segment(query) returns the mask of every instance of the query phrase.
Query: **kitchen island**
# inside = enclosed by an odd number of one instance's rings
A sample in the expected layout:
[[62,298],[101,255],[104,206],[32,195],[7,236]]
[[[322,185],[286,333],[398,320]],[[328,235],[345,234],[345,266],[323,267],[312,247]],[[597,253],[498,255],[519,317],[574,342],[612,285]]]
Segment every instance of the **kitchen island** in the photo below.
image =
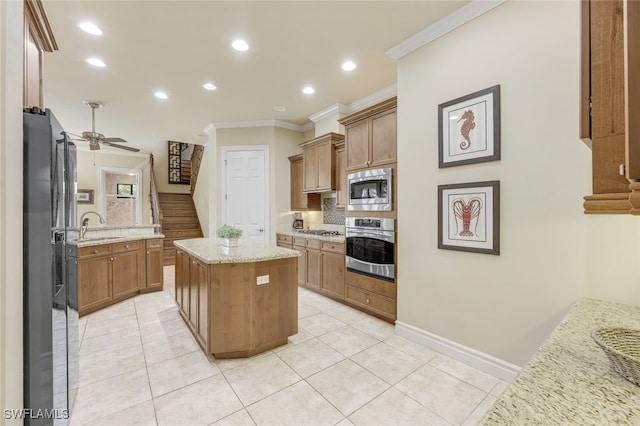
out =
[[640,329],[640,308],[606,301],[585,298],[578,301],[565,318],[535,354],[533,358],[488,412],[481,425],[573,425],[640,424],[640,388],[624,379],[613,370],[604,352],[590,337],[591,331],[598,328],[613,327]]
[[221,247],[217,239],[199,238],[176,241],[175,296],[181,315],[203,349],[217,358],[234,358],[249,357],[287,343],[288,337],[298,333],[298,312],[297,263],[298,251],[279,247],[247,242],[233,248]]

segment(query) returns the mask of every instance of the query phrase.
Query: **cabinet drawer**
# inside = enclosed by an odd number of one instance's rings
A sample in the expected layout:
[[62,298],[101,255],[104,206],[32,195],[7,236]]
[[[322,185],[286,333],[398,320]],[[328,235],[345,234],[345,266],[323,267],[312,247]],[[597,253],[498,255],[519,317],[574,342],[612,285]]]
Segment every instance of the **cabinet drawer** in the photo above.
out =
[[119,253],[129,251],[134,251],[140,249],[141,245],[141,241],[140,240],[137,240],[133,241],[129,241],[118,243],[112,243],[113,253]]
[[291,244],[293,241],[293,237],[291,236],[279,234],[277,234],[277,242],[280,243],[285,243]]
[[320,240],[312,239],[306,239],[306,247],[309,248],[313,249],[317,249],[319,250],[321,245],[321,241]]
[[396,300],[375,294],[346,284],[346,300],[355,304],[363,307],[381,315],[395,319],[396,317]]
[[364,275],[349,271],[345,271],[345,282],[353,286],[358,287],[364,290],[379,294],[394,299],[397,297],[397,289],[396,284]]
[[306,239],[304,238],[296,237],[292,237],[293,245],[296,246],[305,247],[306,245]]
[[345,250],[344,244],[322,241],[321,244],[321,250],[323,251],[336,252],[334,253],[344,254]]
[[147,239],[146,242],[146,247],[147,249],[154,248],[162,248],[163,246],[163,239],[155,238],[157,239]]
[[79,248],[78,253],[78,258],[80,259],[90,257],[103,255],[111,253],[111,244],[105,244],[101,245],[86,247]]

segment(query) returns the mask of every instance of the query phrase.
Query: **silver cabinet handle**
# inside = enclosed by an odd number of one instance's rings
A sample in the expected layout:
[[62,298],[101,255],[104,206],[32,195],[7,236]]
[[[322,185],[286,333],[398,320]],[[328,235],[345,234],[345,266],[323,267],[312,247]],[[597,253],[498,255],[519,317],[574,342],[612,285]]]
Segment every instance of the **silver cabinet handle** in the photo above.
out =
[[148,256],[150,253],[150,251],[148,250],[146,252]]
[[197,261],[196,260],[192,260],[192,264],[195,265],[197,264]]
[[127,243],[127,245],[125,245],[125,248],[129,248],[130,247]]

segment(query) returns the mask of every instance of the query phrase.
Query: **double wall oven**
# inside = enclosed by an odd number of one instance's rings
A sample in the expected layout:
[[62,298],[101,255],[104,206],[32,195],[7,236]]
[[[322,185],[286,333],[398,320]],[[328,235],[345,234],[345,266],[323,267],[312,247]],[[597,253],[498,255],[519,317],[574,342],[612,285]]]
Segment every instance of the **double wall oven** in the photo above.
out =
[[395,224],[394,219],[385,218],[361,217],[346,217],[346,267],[348,271],[365,275],[390,282],[395,282]]

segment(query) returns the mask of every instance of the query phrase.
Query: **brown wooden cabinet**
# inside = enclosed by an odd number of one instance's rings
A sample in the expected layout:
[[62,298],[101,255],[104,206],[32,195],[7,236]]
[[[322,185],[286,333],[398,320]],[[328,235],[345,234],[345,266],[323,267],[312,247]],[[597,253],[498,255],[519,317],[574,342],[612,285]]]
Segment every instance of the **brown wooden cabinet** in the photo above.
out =
[[396,163],[397,136],[396,99],[395,97],[340,119],[339,122],[345,126],[346,150],[346,171],[375,167]]
[[342,210],[346,209],[348,190],[347,186],[346,163],[346,150],[345,143],[335,144],[335,175],[336,197],[336,209]]
[[163,239],[150,239],[146,241],[146,284],[145,291],[156,290],[161,290],[163,287]]
[[276,234],[277,246],[285,248],[291,249],[293,244],[293,237],[288,235],[278,234]]
[[209,300],[208,291],[208,266],[197,259],[194,265],[190,272],[196,274],[192,279],[195,281],[197,290],[197,304],[196,327],[195,334],[197,339],[204,348],[208,348],[208,327],[210,321],[208,304]]
[[78,273],[78,298],[80,314],[93,311],[102,307],[110,303],[112,299],[111,283],[112,265],[110,250],[100,253],[98,249],[91,248],[84,248],[79,250]]
[[345,301],[354,306],[358,307],[383,319],[392,322],[397,318],[397,289],[396,284],[348,271],[345,274]]
[[[640,75],[640,53],[637,44],[637,23],[640,18],[640,5],[637,1],[621,0],[582,0],[582,35],[580,136],[592,149],[592,195],[584,196],[585,213],[625,213],[640,214],[640,152],[640,122],[634,118],[634,110],[640,102],[639,83]],[[638,208],[633,206],[638,197]]]
[[312,247],[307,247],[306,254],[306,288],[316,291],[320,291],[322,266],[321,263],[321,254],[320,250]]
[[311,193],[331,191],[335,189],[335,161],[334,144],[344,141],[344,136],[336,133],[328,133],[328,134],[318,137],[300,144],[303,149],[303,191],[307,193]]
[[306,287],[307,261],[306,238],[293,237],[292,248],[301,252],[301,254],[298,258],[297,277],[298,286]]
[[344,244],[322,242],[321,249],[321,281],[320,292],[331,297],[343,300],[345,287],[344,282],[345,263],[344,248]]
[[291,206],[291,210],[298,211],[316,211],[321,210],[321,195],[317,193],[305,193],[303,190],[303,154],[299,154],[294,156],[289,157],[290,165]]

